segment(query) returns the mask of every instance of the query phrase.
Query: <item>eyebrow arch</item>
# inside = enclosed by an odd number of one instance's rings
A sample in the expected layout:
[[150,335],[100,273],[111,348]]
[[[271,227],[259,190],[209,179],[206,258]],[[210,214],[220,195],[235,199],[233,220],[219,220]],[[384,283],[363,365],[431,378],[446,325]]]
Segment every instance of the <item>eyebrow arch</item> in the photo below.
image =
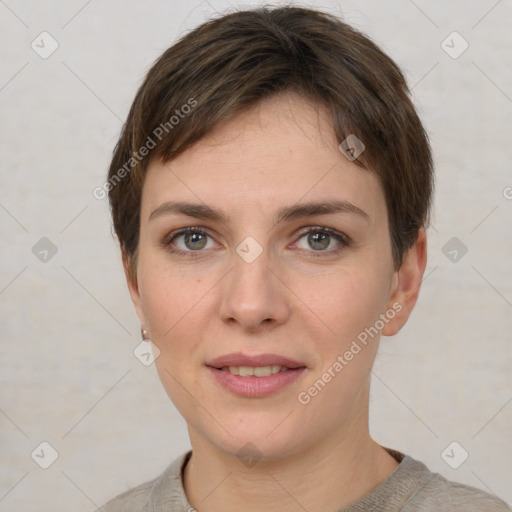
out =
[[[275,224],[296,219],[340,212],[357,214],[362,217],[369,223],[371,223],[371,218],[366,212],[354,204],[344,200],[330,200],[326,201],[315,201],[306,203],[302,203],[283,208],[278,211],[275,220]],[[205,219],[227,223],[229,217],[222,211],[203,204],[195,203],[169,201],[164,203],[155,209],[150,215],[148,221],[150,221],[157,217],[168,214],[180,214],[200,219]]]

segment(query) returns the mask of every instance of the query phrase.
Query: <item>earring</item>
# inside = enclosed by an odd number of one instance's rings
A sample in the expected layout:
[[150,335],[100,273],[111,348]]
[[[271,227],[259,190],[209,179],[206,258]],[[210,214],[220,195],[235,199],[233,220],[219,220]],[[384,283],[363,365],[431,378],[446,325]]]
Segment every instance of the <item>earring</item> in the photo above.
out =
[[141,329],[141,337],[143,341],[147,341],[148,339],[148,334],[146,329]]

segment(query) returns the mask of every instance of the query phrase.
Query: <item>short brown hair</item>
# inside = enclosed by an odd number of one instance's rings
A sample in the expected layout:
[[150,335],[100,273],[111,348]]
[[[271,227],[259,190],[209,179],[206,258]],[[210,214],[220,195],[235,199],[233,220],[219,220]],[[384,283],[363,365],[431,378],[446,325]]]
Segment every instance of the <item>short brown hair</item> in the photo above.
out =
[[405,253],[417,239],[418,230],[428,224],[433,190],[433,163],[428,138],[412,103],[404,76],[398,66],[366,36],[329,13],[295,6],[275,7],[263,6],[255,9],[236,11],[208,21],[185,35],[159,57],[147,74],[135,97],[114,152],[108,175],[108,189],[114,228],[124,257],[130,264],[131,277],[136,281],[136,265],[139,237],[141,197],[145,174],[151,159],[171,160],[213,130],[219,123],[235,116],[264,98],[285,91],[294,91],[327,109],[332,116],[334,132],[340,143],[352,134],[363,142],[365,150],[354,162],[378,175],[386,200],[394,265],[399,269]]

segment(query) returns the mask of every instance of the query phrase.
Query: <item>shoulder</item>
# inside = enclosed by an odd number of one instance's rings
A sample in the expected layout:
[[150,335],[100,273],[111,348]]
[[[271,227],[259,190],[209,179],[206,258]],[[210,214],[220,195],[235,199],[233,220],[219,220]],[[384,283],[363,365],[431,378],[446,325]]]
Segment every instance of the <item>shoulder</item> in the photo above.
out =
[[145,512],[148,510],[149,496],[152,489],[158,478],[153,479],[153,480],[146,482],[120,494],[103,505],[94,512]]
[[172,512],[176,510],[182,510],[183,506],[187,507],[187,503],[182,484],[181,476],[182,470],[191,455],[191,450],[175,459],[161,475],[153,479],[143,483],[118,495],[100,507],[94,512],[150,512],[164,510],[167,512]]
[[403,512],[429,512],[433,511],[440,512],[454,512],[458,511],[471,512],[511,512],[512,510],[505,502],[491,494],[470,486],[449,480],[437,473],[431,472],[425,467],[430,474],[426,482],[411,496],[403,508]]
[[345,512],[358,512],[362,510],[382,511],[418,512],[512,512],[511,508],[503,501],[491,494],[470,486],[449,480],[440,474],[432,472],[424,463],[400,452],[389,448],[385,448],[400,464],[387,479],[357,503],[358,507],[347,508]]

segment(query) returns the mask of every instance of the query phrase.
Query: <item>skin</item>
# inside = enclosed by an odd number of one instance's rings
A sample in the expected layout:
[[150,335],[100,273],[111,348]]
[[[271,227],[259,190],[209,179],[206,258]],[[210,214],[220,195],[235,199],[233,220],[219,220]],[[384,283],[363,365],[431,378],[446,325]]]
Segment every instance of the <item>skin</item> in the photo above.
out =
[[[389,337],[401,329],[415,305],[426,264],[426,234],[422,228],[399,270],[394,270],[385,199],[377,177],[346,159],[340,152],[327,112],[291,92],[264,100],[250,110],[229,121],[171,162],[153,161],[149,167],[142,194],[139,254],[134,282],[130,278],[128,257],[123,257],[130,293],[142,327],[161,352],[155,363],[166,392],[187,422],[193,454],[184,471],[184,487],[191,505],[200,512],[224,510],[271,511],[333,511],[365,495],[394,471],[399,463],[370,437],[368,425],[370,374],[381,334]],[[204,365],[209,359],[232,352],[250,354],[273,353],[299,360],[308,367],[299,380],[267,398],[238,398],[219,385]],[[299,392],[306,391],[351,345],[352,341],[397,302],[402,308],[383,328],[306,406],[297,401]],[[369,218],[349,212],[337,212],[274,223],[278,209],[307,201],[346,200],[365,211]],[[222,209],[229,218],[224,222],[170,213],[149,218],[151,213],[166,201],[188,201]],[[317,251],[303,228],[328,227],[348,236],[352,243],[345,247],[332,236]],[[235,250],[248,235],[254,238],[264,251],[254,262],[248,264]],[[186,242],[184,234],[167,246],[161,242],[178,229],[191,226],[202,227],[208,236]],[[257,462],[249,468],[236,454],[250,441]],[[170,253],[172,246],[183,253]]]

